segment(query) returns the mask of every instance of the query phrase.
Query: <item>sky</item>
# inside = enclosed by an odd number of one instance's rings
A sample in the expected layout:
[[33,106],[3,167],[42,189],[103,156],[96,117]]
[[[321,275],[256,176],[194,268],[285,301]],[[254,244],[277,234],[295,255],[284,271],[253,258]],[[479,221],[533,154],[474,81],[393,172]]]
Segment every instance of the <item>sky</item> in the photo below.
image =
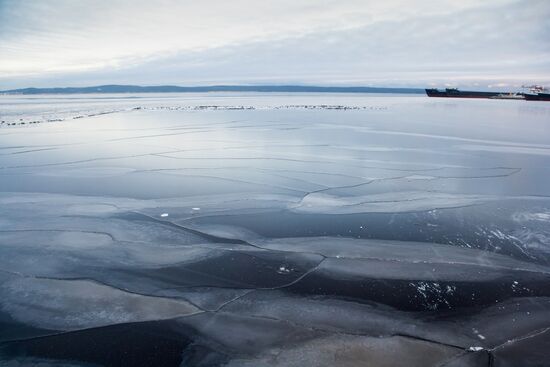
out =
[[529,83],[550,84],[550,0],[375,0],[135,0],[0,0],[0,90],[26,87],[85,86],[107,84],[169,85],[267,84],[396,86],[405,87],[448,86],[507,87]]

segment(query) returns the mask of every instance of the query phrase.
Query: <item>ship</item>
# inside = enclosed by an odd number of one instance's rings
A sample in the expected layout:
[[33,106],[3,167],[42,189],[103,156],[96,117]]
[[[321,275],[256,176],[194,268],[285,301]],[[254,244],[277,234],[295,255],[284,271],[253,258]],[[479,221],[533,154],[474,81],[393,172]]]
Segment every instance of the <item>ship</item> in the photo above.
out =
[[429,97],[434,97],[457,98],[499,98],[497,97],[503,93],[500,92],[493,92],[471,91],[461,91],[456,88],[446,88],[445,90],[433,89],[425,89],[426,93]]

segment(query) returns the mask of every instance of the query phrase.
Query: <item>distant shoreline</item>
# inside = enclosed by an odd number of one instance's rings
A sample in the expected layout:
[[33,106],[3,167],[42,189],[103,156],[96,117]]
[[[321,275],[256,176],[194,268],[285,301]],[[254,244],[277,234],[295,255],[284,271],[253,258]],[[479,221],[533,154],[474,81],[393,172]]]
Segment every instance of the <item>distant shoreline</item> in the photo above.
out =
[[301,92],[318,93],[388,93],[411,94],[424,94],[426,90],[419,88],[396,88],[374,87],[339,87],[317,86],[308,86],[286,85],[282,86],[260,85],[256,86],[242,85],[191,86],[147,86],[125,85],[100,85],[102,86],[79,87],[32,88],[25,88],[0,91],[0,94],[9,95],[59,94],[68,94],[127,93],[194,93],[201,92],[264,92],[268,93],[277,92],[297,93]]

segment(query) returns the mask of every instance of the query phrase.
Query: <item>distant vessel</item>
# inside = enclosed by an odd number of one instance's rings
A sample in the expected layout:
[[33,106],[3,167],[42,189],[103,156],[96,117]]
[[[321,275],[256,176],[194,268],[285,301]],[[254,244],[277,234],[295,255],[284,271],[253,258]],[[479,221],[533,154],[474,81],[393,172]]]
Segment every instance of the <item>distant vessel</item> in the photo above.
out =
[[538,85],[534,85],[530,86],[523,86],[523,88],[529,88],[529,93],[525,93],[523,94],[526,100],[537,101],[550,101],[550,94],[546,88],[542,86]]
[[547,89],[542,86],[536,85],[530,86],[523,86],[523,88],[529,88],[529,93],[511,93],[493,92],[471,91],[461,91],[456,88],[446,88],[445,90],[433,89],[425,89],[427,95],[430,97],[459,98],[477,98],[500,99],[520,100],[541,101],[550,101],[550,94]]
[[497,92],[491,92],[469,91],[460,91],[455,88],[446,88],[445,90],[433,89],[426,89],[426,92],[429,97],[436,97],[457,98],[496,98],[503,93]]

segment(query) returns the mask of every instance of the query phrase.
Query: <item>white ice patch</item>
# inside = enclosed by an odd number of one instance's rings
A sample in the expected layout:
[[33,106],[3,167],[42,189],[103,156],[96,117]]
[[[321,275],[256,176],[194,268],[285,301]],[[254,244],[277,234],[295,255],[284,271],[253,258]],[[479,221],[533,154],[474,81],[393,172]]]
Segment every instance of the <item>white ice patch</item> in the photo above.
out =
[[546,228],[546,224],[545,223],[535,228],[528,228],[527,226],[523,226],[514,230],[513,234],[514,238],[515,238],[521,242],[522,247],[528,250],[540,251],[546,253],[550,253],[550,228]]
[[500,230],[498,229],[490,231],[490,233],[494,236],[499,239],[504,240],[510,239],[510,236],[507,235]]
[[479,339],[484,340],[487,338],[484,335],[480,334],[478,330],[475,328],[472,329],[473,332]]
[[277,271],[277,273],[282,274],[288,274],[292,272],[292,269],[285,265],[280,265]]
[[447,307],[451,306],[446,297],[452,295],[456,289],[456,287],[447,285],[446,287],[442,287],[439,283],[435,282],[426,282],[421,281],[419,282],[410,282],[409,285],[417,290],[422,299],[422,303],[429,309],[436,310],[444,303]]
[[544,212],[517,212],[512,215],[512,219],[517,222],[539,221],[540,222],[550,222],[550,212],[546,211]]

